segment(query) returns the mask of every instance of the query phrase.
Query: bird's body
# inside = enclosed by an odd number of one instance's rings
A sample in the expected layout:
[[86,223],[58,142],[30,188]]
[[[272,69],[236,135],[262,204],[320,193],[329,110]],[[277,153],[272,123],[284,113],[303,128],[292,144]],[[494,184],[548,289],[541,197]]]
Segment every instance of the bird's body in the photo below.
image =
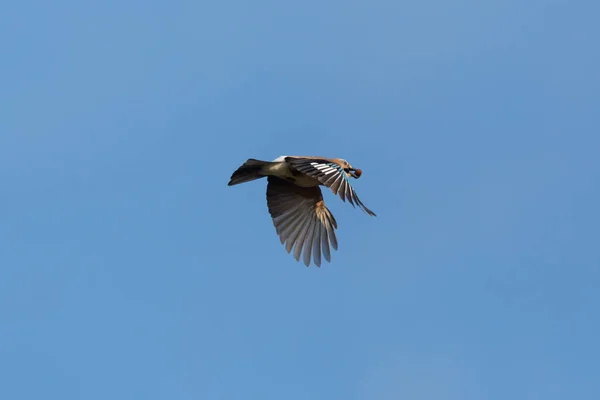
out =
[[298,171],[295,169],[291,168],[289,164],[285,161],[274,161],[267,164],[263,170],[265,174],[283,179],[290,182],[302,187],[312,187],[317,186],[321,183],[316,179]]
[[375,215],[358,198],[349,181],[350,177],[357,178],[361,176],[362,170],[353,168],[345,159],[308,156],[281,156],[272,161],[249,159],[233,173],[228,185],[231,186],[267,177],[267,205],[282,244],[285,243],[288,253],[294,246],[294,256],[298,261],[302,252],[304,263],[309,266],[312,254],[315,265],[320,266],[322,253],[330,262],[330,246],[337,250],[337,239],[335,233],[337,222],[324,203],[319,185],[328,187],[344,201],[348,200],[352,205],[357,204],[370,215]]

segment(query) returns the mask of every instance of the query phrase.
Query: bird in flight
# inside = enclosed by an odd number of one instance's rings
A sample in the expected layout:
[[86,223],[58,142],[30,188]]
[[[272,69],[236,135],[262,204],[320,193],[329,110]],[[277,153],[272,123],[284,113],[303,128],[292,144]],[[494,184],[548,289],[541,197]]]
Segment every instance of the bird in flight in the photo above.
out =
[[329,263],[331,259],[330,246],[337,250],[338,245],[335,231],[337,223],[333,215],[325,205],[320,186],[325,186],[344,201],[348,200],[353,206],[357,205],[369,215],[375,216],[374,212],[368,209],[360,200],[350,183],[350,177],[357,179],[362,175],[362,170],[353,168],[345,159],[308,156],[281,156],[272,161],[263,161],[250,158],[232,174],[228,186],[231,186],[267,177],[267,206],[277,233],[289,254],[294,247],[294,257],[298,262],[302,254],[304,264],[309,267],[312,255],[314,263],[318,268],[321,264],[321,254]]

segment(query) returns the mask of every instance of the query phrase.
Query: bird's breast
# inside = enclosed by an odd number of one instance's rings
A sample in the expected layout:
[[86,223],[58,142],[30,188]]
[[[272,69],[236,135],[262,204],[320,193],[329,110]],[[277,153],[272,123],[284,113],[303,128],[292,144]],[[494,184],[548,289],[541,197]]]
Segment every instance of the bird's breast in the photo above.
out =
[[298,174],[300,175],[295,175],[291,178],[296,185],[303,187],[312,187],[317,186],[321,183],[316,179],[303,174]]

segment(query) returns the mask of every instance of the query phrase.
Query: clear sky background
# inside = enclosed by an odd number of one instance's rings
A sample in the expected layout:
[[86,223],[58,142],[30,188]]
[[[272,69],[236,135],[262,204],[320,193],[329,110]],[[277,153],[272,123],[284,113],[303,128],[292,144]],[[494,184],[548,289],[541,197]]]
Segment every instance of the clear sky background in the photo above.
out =
[[[0,399],[146,399],[376,400],[401,399],[600,399],[600,184],[600,96],[599,5],[597,1],[300,1],[90,1],[13,1],[0,9]],[[365,173],[354,185],[360,198],[379,215],[373,219],[325,191],[326,202],[339,222],[339,251],[319,269],[296,262],[280,244],[265,204],[265,180],[227,188],[230,174],[249,157],[271,160],[281,155],[319,155],[345,158]]]

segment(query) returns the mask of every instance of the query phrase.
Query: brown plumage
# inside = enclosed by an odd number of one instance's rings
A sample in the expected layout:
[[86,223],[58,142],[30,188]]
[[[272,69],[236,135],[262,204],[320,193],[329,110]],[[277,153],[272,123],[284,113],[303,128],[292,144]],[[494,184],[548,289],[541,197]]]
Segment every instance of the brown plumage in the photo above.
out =
[[337,223],[331,212],[325,205],[319,185],[327,187],[344,201],[348,200],[353,206],[357,205],[370,215],[375,216],[359,199],[349,181],[350,176],[356,179],[362,175],[361,169],[354,169],[346,160],[337,158],[282,156],[271,162],[253,159],[249,159],[233,173],[228,184],[230,186],[267,177],[267,206],[277,232],[288,253],[294,248],[294,257],[298,262],[301,255],[306,266],[310,265],[311,257],[316,266],[320,266],[322,255],[327,261],[331,260],[330,246],[337,250],[338,244],[335,232]]

